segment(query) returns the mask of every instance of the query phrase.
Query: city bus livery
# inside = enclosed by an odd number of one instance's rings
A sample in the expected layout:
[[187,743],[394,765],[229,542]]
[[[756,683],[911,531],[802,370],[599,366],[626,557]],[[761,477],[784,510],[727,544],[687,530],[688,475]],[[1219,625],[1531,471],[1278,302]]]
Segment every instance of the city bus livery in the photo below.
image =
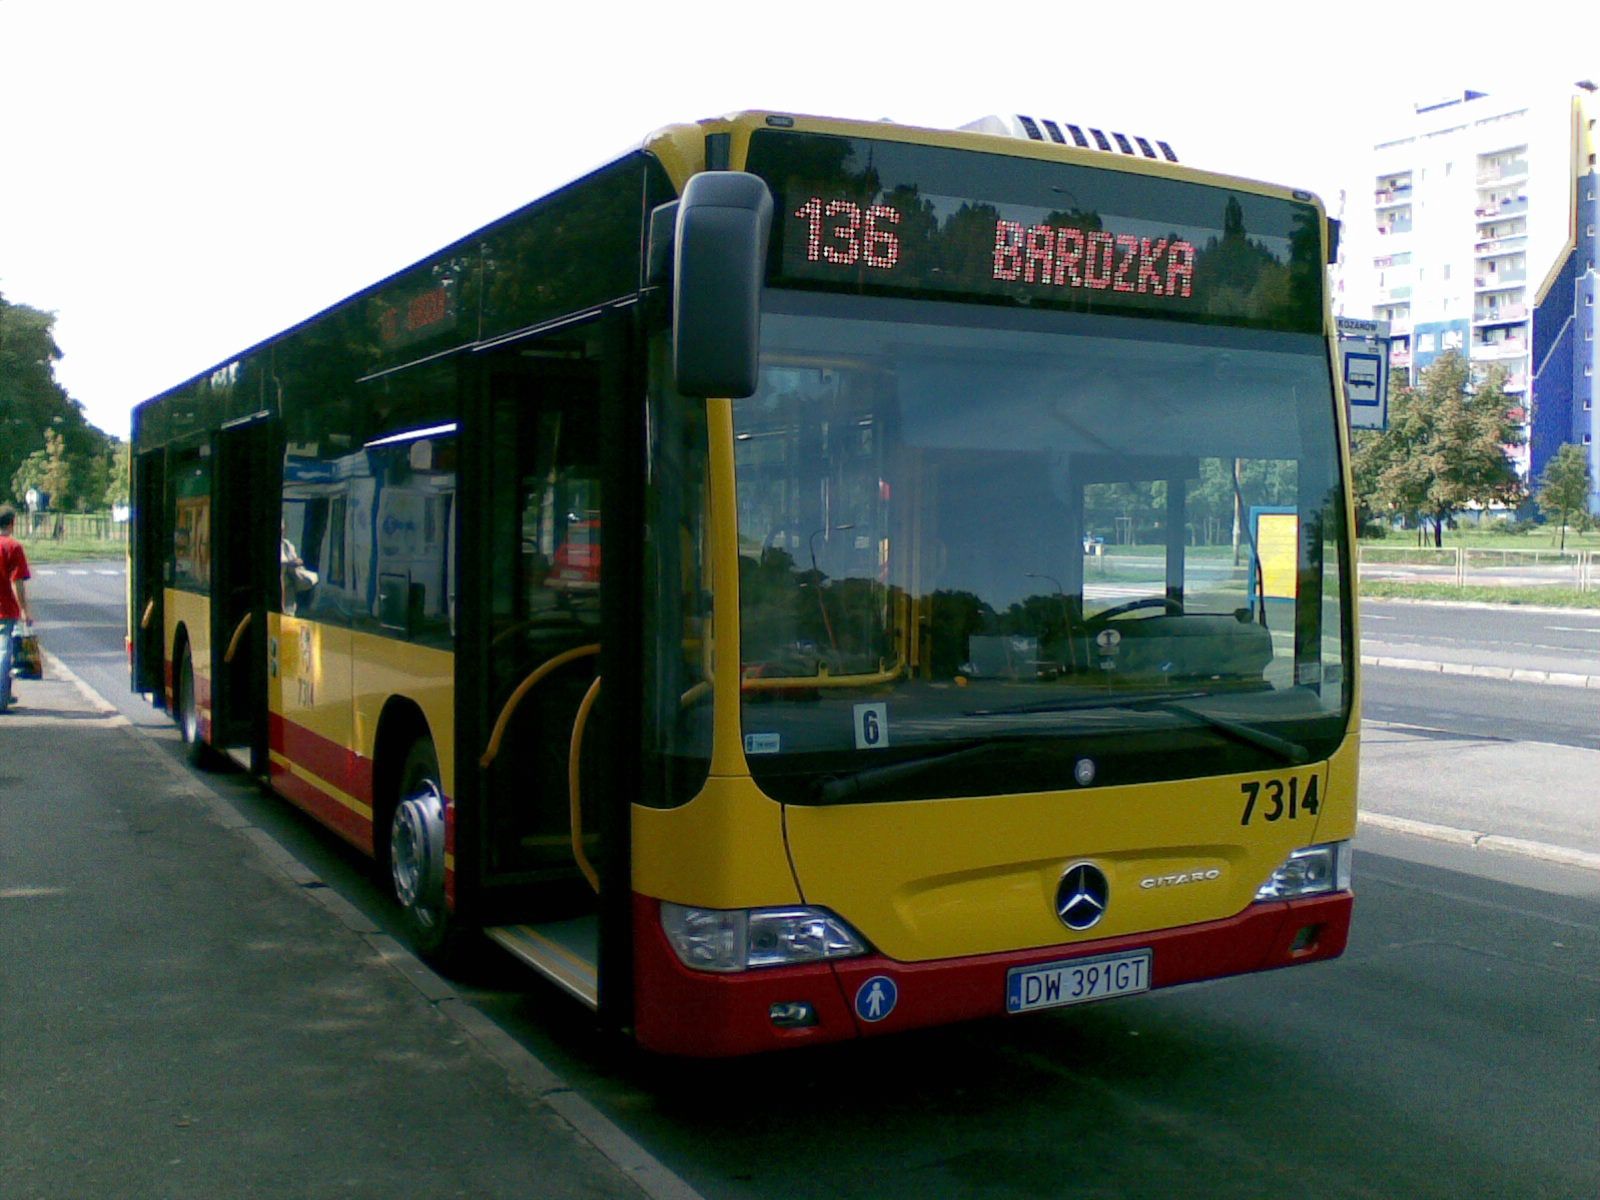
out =
[[658,130],[633,151],[135,410],[130,645],[134,686],[170,709],[196,762],[234,760],[375,860],[419,953],[446,962],[467,937],[484,933],[647,1049],[683,1055],[733,1055],[1038,1010],[1337,957],[1346,945],[1357,782],[1358,689],[1345,422],[1335,379],[1325,280],[1332,228],[1312,195],[1197,171],[1115,134],[1124,153],[994,118],[954,132],[756,112]]

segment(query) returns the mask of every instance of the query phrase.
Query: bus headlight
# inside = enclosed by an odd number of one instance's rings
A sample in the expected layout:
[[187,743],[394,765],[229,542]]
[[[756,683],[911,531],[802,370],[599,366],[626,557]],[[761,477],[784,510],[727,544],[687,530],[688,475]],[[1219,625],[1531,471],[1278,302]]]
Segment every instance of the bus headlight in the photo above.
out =
[[1312,846],[1294,850],[1258,890],[1255,899],[1259,901],[1280,900],[1350,890],[1353,849],[1349,840]]
[[752,968],[798,964],[859,955],[865,952],[864,941],[838,917],[821,909],[799,907],[743,910],[722,910],[688,907],[662,901],[661,908],[662,927],[681,962],[693,969],[716,972],[735,972]]

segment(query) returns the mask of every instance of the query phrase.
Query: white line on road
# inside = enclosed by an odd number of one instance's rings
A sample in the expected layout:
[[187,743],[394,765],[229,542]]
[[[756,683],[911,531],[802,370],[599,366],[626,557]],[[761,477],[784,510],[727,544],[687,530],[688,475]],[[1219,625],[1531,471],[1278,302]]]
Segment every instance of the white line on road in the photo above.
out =
[[74,569],[67,572],[69,575],[76,576],[87,576],[90,571]]
[[1574,632],[1580,632],[1600,635],[1600,626],[1577,627],[1561,626],[1546,626],[1545,629],[1551,631]]
[[1363,620],[1368,621],[1391,621],[1396,619],[1396,617],[1373,614],[1364,614]]

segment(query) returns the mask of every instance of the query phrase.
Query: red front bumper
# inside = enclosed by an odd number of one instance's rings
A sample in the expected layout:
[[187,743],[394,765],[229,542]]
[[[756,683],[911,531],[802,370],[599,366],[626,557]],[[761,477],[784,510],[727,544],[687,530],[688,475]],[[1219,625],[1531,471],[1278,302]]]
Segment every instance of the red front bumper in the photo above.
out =
[[[1232,918],[1141,935],[1007,953],[906,964],[878,955],[823,964],[722,974],[693,971],[683,966],[662,932],[657,900],[635,894],[635,1029],[638,1042],[651,1051],[692,1056],[733,1056],[792,1046],[870,1036],[1005,1013],[1007,972],[1015,968],[1143,948],[1153,950],[1152,989],[1334,958],[1345,949],[1354,897],[1347,892],[1298,900],[1257,904]],[[894,1000],[886,1015],[872,1023],[856,1016],[857,994],[878,976],[893,982]],[[790,1029],[775,1027],[770,1016],[773,1004],[808,1003],[816,1014],[816,1025]]]

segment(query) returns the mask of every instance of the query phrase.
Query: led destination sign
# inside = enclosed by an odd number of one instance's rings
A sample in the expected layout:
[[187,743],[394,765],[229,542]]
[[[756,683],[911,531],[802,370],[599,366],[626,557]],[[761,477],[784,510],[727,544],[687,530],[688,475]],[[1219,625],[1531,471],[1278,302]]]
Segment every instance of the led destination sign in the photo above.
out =
[[762,131],[753,136],[748,169],[767,180],[779,208],[768,275],[769,285],[1134,314],[1278,329],[1318,331],[1323,318],[1320,219],[1312,206],[1229,189],[1117,170],[829,135]]

